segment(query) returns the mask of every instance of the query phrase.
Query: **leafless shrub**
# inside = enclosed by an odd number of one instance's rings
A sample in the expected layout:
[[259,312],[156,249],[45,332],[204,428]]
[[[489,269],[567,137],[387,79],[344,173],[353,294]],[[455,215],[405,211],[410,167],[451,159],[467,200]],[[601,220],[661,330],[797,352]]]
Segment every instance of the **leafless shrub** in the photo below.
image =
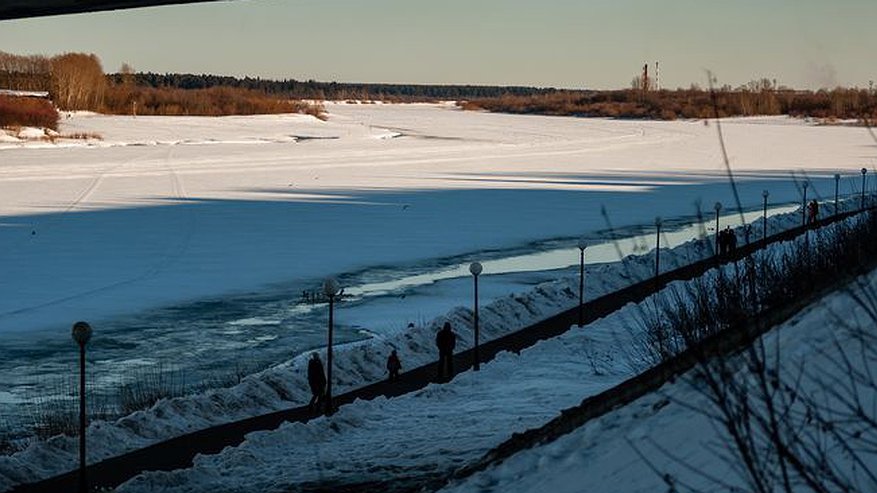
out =
[[158,364],[133,371],[133,376],[128,383],[120,385],[118,395],[118,409],[122,416],[138,411],[150,408],[161,399],[165,399],[184,396],[188,393],[188,387],[185,372],[179,369],[171,368]]
[[[849,320],[849,313],[835,316],[831,349],[817,349],[819,366],[810,361],[786,362],[778,342],[768,344],[761,336],[737,354],[701,354],[687,383],[709,403],[704,407],[689,407],[709,418],[728,437],[714,453],[737,473],[741,486],[734,486],[699,472],[716,486],[731,491],[773,492],[812,491],[821,493],[871,491],[877,488],[877,415],[877,336],[872,329],[877,323],[877,289],[861,276],[844,291],[866,315],[866,320]],[[682,344],[666,352],[666,346],[656,343],[651,347],[657,357],[667,357],[686,349],[698,355],[697,349],[708,336],[725,331],[763,330],[772,324],[771,314],[817,296],[825,289],[864,271],[877,251],[877,215],[872,211],[796,242],[777,255],[752,257],[734,268],[718,271],[711,284],[696,283],[667,301],[659,315],[645,322],[646,327]],[[655,470],[672,491],[698,491],[693,487],[663,471]]]

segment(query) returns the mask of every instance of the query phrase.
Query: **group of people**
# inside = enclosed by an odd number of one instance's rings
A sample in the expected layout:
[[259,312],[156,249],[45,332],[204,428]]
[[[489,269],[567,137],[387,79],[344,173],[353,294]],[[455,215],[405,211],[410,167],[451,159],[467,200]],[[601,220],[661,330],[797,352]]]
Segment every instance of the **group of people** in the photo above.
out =
[[[435,343],[439,353],[438,370],[438,382],[449,382],[454,376],[453,364],[453,352],[456,346],[456,336],[449,322],[445,322],[443,326],[436,334]],[[308,383],[312,394],[312,398],[309,403],[309,409],[316,412],[327,405],[326,396],[327,381],[322,361],[318,353],[313,352],[308,363],[307,372]],[[392,349],[387,359],[386,364],[389,382],[398,382],[402,365],[396,349]],[[413,328],[414,324],[409,324],[409,329]]]
[[717,243],[718,245],[719,255],[726,255],[731,254],[736,251],[737,239],[735,232],[728,225],[725,229],[718,232]]

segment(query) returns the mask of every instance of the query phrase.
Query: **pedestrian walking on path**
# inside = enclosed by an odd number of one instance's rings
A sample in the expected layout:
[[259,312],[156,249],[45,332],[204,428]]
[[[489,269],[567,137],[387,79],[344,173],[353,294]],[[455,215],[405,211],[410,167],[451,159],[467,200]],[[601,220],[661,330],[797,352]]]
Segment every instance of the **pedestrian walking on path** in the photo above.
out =
[[436,345],[439,351],[438,374],[438,381],[443,382],[449,381],[454,377],[453,364],[453,353],[456,343],[456,335],[453,331],[449,322],[445,322],[444,326],[438,332],[436,336]]
[[819,209],[819,205],[816,200],[812,200],[808,205],[807,210],[808,208],[808,223],[814,223],[818,219]]
[[312,398],[308,406],[312,411],[319,410],[325,399],[326,379],[322,362],[317,352],[313,352],[309,361],[307,373],[308,381],[312,394]]
[[386,365],[389,375],[389,381],[392,382],[398,381],[400,371],[402,367],[401,362],[399,358],[396,350],[394,348],[388,357]]

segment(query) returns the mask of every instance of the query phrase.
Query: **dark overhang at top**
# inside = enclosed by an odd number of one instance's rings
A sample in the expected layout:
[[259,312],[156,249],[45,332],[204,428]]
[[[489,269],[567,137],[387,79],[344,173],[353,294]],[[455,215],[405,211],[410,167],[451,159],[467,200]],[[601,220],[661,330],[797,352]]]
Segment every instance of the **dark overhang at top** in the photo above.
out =
[[0,0],[0,20],[18,19],[22,18],[80,13],[167,5],[206,2],[215,0]]

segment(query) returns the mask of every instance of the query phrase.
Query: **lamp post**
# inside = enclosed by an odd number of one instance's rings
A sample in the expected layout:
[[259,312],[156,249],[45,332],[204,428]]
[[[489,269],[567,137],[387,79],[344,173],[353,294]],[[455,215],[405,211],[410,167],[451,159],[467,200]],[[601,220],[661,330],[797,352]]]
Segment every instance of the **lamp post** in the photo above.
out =
[[655,277],[656,283],[660,272],[660,242],[662,221],[660,217],[655,217],[656,234],[655,265]]
[[766,240],[768,228],[767,219],[767,211],[769,192],[768,190],[763,190],[762,194],[763,200],[763,241],[766,245]]
[[835,182],[835,197],[834,201],[835,207],[835,214],[836,216],[839,212],[839,188],[840,174],[836,173],[834,176]]
[[86,391],[85,364],[86,346],[92,335],[92,329],[88,323],[80,321],[75,323],[72,328],[72,337],[79,347],[80,378],[79,385],[80,400],[79,405],[79,493],[85,493],[88,491],[88,486],[86,474]]
[[862,184],[861,205],[861,209],[864,210],[865,208],[865,191],[866,179],[867,169],[863,167],[862,169],[861,167],[862,180]]
[[716,214],[715,219],[716,217],[715,236],[715,250],[717,254],[719,251],[719,235],[720,229],[719,231],[720,225],[719,221],[720,219],[720,212],[722,208],[722,204],[720,202],[716,202],[714,207]]
[[809,181],[804,181],[802,185],[803,189],[802,215],[802,226],[806,226],[807,222],[807,192],[809,185]]
[[474,285],[474,316],[473,320],[474,330],[474,352],[473,350],[474,363],[473,367],[474,371],[480,371],[479,342],[480,335],[479,318],[478,284],[478,279],[483,270],[483,266],[478,262],[472,262],[469,267],[469,271],[473,275]]
[[340,287],[338,281],[333,278],[327,278],[323,284],[323,291],[328,299],[329,303],[328,336],[327,355],[327,378],[325,398],[325,407],[324,411],[327,416],[332,414],[334,410],[332,399],[332,380],[333,358],[333,342],[334,320],[334,305],[335,299],[339,292]]
[[578,323],[578,327],[582,327],[583,323],[584,283],[584,270],[585,250],[588,245],[587,241],[583,238],[578,241],[578,247],[580,251],[580,268],[579,291]]

